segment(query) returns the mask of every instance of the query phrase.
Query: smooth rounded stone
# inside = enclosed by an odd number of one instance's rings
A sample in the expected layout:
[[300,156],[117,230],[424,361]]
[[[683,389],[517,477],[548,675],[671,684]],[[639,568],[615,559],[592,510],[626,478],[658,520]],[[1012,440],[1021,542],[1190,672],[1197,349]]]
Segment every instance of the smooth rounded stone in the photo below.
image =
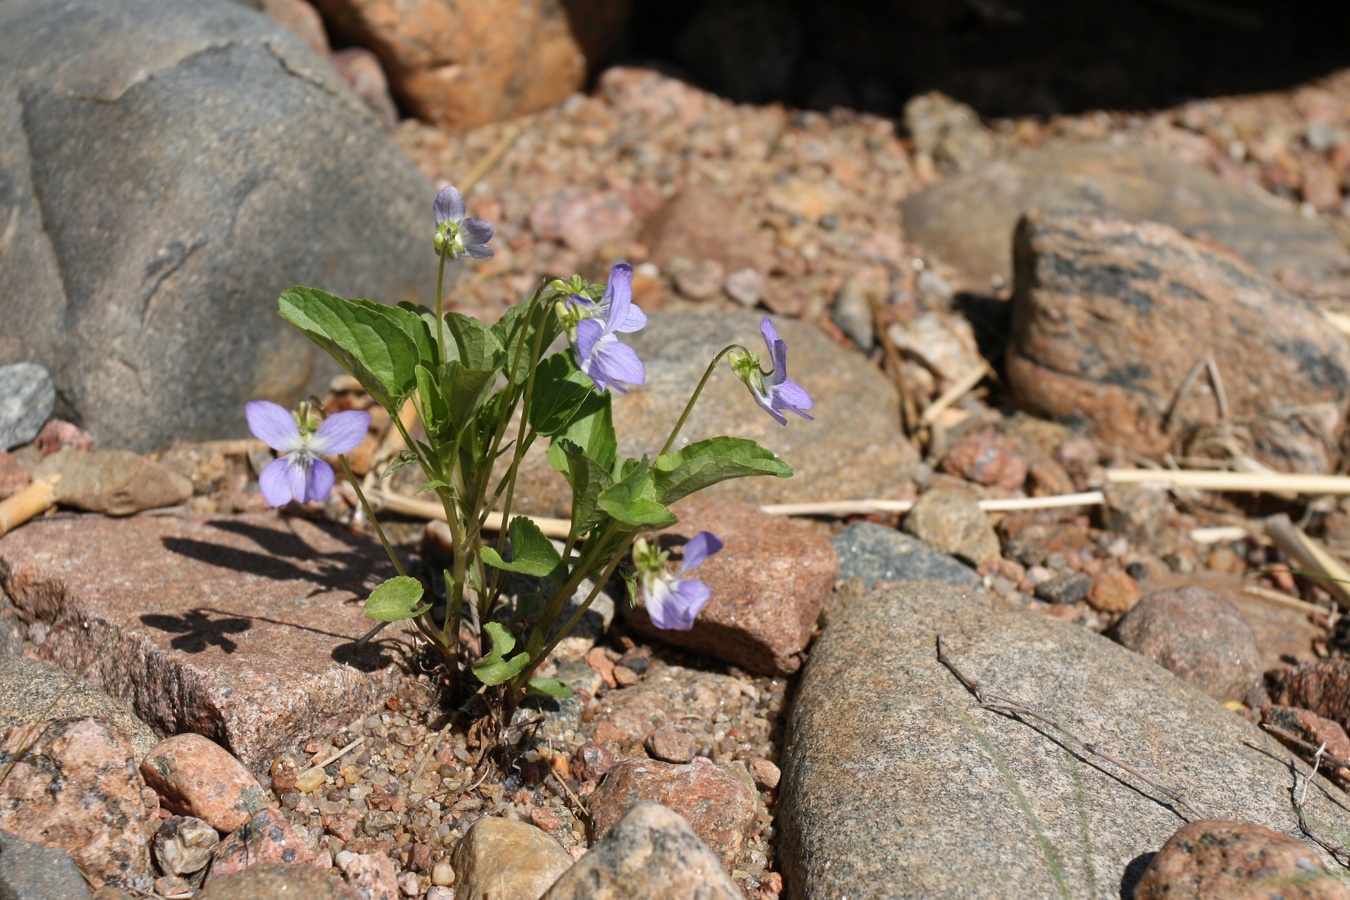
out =
[[90,891],[70,855],[64,850],[24,839],[7,831],[0,830],[0,898],[12,898],[16,900],[84,900],[90,896]]
[[164,807],[173,812],[202,819],[221,832],[232,832],[244,825],[252,815],[270,805],[271,798],[254,776],[230,753],[206,737],[190,732],[168,738],[156,746],[140,764],[140,771],[147,784],[156,790]]
[[9,186],[4,220],[14,233],[0,269],[0,364],[28,359],[49,369],[59,397],[57,413],[92,432],[102,447],[146,451],[177,441],[228,438],[245,433],[243,403],[263,396],[286,403],[323,388],[336,364],[276,313],[278,290],[299,283],[388,303],[429,300],[435,280],[435,255],[430,243],[434,191],[412,162],[386,139],[364,105],[332,67],[290,32],[245,5],[208,0],[11,0],[0,7],[0,177]]
[[960,587],[980,588],[983,581],[971,568],[947,554],[940,552],[921,540],[892,528],[870,522],[857,522],[845,527],[832,541],[840,559],[840,579],[861,578],[864,589],[869,591],[877,584],[904,581],[940,581]]
[[1342,242],[1328,221],[1301,217],[1294,206],[1254,186],[1231,184],[1204,170],[1144,148],[1116,146],[1105,142],[1052,146],[988,164],[968,174],[947,178],[905,199],[903,211],[907,238],[978,279],[1013,278],[1009,246],[1016,220],[1030,209],[1068,208],[1164,223],[1188,234],[1203,235],[1227,247],[1270,276],[1289,267],[1316,281],[1340,279],[1350,259]]
[[974,496],[966,491],[951,489],[934,489],[921,494],[901,523],[904,530],[941,552],[962,558],[976,565],[990,564],[1000,558],[1001,551],[998,539],[989,517],[979,506]]
[[675,550],[702,530],[714,533],[725,543],[722,549],[691,572],[690,577],[706,583],[712,594],[689,631],[663,630],[653,625],[643,605],[622,607],[625,620],[635,633],[722,659],[760,674],[787,675],[796,672],[838,575],[838,559],[830,541],[788,518],[769,515],[747,504],[700,497],[683,500],[674,507],[681,522],[661,532],[662,549]]
[[573,864],[572,858],[558,842],[540,829],[526,822],[486,816],[477,820],[456,846],[451,860],[456,874],[455,893],[457,900],[536,900]]
[[296,897],[311,900],[365,900],[365,895],[336,875],[309,865],[293,865],[273,863],[259,863],[222,877],[210,879],[203,890],[198,896],[198,900],[258,900],[262,898]]
[[1249,822],[1209,819],[1191,822],[1177,830],[1151,860],[1135,888],[1133,900],[1200,900],[1204,898],[1230,898],[1234,900],[1350,900],[1350,889],[1323,866],[1312,846],[1302,840]]
[[1118,569],[1103,569],[1094,576],[1087,595],[1089,605],[1102,612],[1120,614],[1129,612],[1136,604],[1139,598],[1138,583],[1129,574]]
[[64,506],[115,516],[129,515],[144,510],[180,504],[191,498],[194,489],[191,480],[147,458],[125,450],[88,451],[71,449],[58,451],[44,459],[34,470],[33,478],[59,477],[55,487],[57,502]]
[[613,767],[589,800],[594,838],[603,839],[634,805],[642,801],[651,801],[670,808],[683,817],[698,837],[717,854],[729,870],[739,863],[745,839],[758,811],[758,795],[752,787],[705,757],[695,757],[689,764],[679,765],[643,758],[623,759]]
[[[716,485],[697,496],[738,499],[757,504],[822,501],[848,497],[899,498],[919,462],[917,454],[899,429],[899,401],[894,385],[860,354],[838,346],[813,326],[790,318],[774,317],[775,328],[788,346],[788,374],[812,395],[814,422],[791,415],[785,428],[760,409],[724,360],[716,369],[676,443],[677,447],[723,434],[754,439],[795,468],[794,478],[747,477]],[[613,413],[621,454],[638,458],[658,452],[713,357],[734,341],[761,355],[761,364],[770,365],[759,329],[763,314],[744,310],[702,310],[690,312],[651,312],[646,329],[622,338],[638,352],[646,367],[646,384],[614,399]],[[516,507],[545,515],[568,516],[572,495],[564,479],[545,462],[541,441],[527,456],[516,490]],[[865,459],[866,464],[840,463]]]
[[[936,584],[916,584],[872,593],[846,608],[815,644],[786,729],[777,817],[784,877],[793,898],[874,896],[882,884],[890,897],[1067,896],[1105,898],[1127,897],[1140,871],[1134,860],[1159,848],[1178,827],[1180,812],[1157,790],[1097,758],[1065,751],[1054,734],[976,706],[972,696],[936,658],[935,637],[943,635],[948,656],[982,688],[1053,716],[1085,741],[1093,741],[1159,782],[1182,792],[1207,815],[1240,818],[1289,834],[1299,827],[1290,800],[1290,767],[1309,770],[1271,737],[1156,666],[1094,633],[1042,614],[971,603],[970,592]],[[1309,819],[1328,832],[1347,833],[1350,817],[1339,792],[1318,776],[1307,797]]]
[[1006,363],[1009,384],[1019,408],[1046,418],[1088,423],[1100,443],[1154,456],[1179,448],[1191,455],[1210,455],[1207,442],[1216,438],[1221,408],[1207,377],[1191,378],[1198,363],[1212,359],[1227,398],[1228,420],[1248,454],[1283,471],[1328,472],[1338,459],[1336,441],[1346,426],[1346,396],[1350,386],[1350,341],[1310,305],[1228,252],[1188,238],[1167,225],[1058,212],[1034,213],[1021,218],[1014,240],[1015,285],[1011,302],[1011,334]]
[[313,838],[303,826],[289,823],[284,813],[276,809],[265,809],[256,813],[241,826],[223,839],[217,849],[206,880],[208,886],[221,878],[260,864],[274,863],[290,865],[311,863],[317,856]]
[[638,896],[648,900],[684,900],[693,896],[704,900],[738,900],[745,895],[725,872],[717,855],[702,842],[682,816],[665,806],[645,801],[634,805],[589,852],[559,878],[541,900],[627,900]]
[[154,855],[161,871],[167,874],[186,876],[194,874],[209,864],[220,841],[219,835],[215,828],[200,818],[180,816],[170,816],[161,823],[152,843]]
[[1220,700],[1243,700],[1262,675],[1261,658],[1254,634],[1236,607],[1220,594],[1197,586],[1181,586],[1154,591],[1144,596],[1118,624],[1115,635],[1122,645],[1165,668],[1195,688]]
[[31,442],[35,438],[52,412],[56,400],[55,389],[49,373],[44,367],[31,363],[22,362],[0,367],[0,452]]
[[691,729],[668,722],[650,733],[644,741],[644,745],[652,758],[667,762],[678,764],[688,763],[697,755],[698,739]]
[[113,722],[132,747],[138,764],[161,739],[149,726],[137,717],[129,707],[85,681],[53,664],[20,656],[0,655],[0,730],[15,725],[55,718],[99,717]]
[[1001,487],[1010,490],[1020,490],[1026,482],[1028,471],[1027,463],[1018,455],[1015,445],[1010,439],[993,431],[983,431],[963,436],[954,443],[943,457],[940,466],[941,470],[977,484]]
[[1093,584],[1092,576],[1082,572],[1064,572],[1036,585],[1035,597],[1048,603],[1065,605],[1076,603],[1086,597]]
[[65,850],[94,887],[110,885],[147,892],[153,884],[149,836],[149,812],[142,794],[145,787],[132,762],[134,751],[114,725],[95,717],[55,719],[35,733],[26,726],[14,726],[0,738],[0,760],[19,756],[0,784],[0,829]]

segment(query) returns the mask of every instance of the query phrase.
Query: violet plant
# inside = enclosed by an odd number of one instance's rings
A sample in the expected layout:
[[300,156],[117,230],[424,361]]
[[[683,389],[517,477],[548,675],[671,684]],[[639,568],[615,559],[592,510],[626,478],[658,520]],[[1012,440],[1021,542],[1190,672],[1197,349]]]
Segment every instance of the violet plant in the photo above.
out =
[[[611,411],[612,393],[645,383],[646,371],[636,352],[617,337],[646,327],[647,316],[632,302],[632,267],[615,264],[604,286],[580,278],[545,278],[534,294],[489,326],[471,316],[444,311],[443,290],[446,264],[492,257],[490,223],[468,217],[460,191],[448,186],[434,200],[434,246],[439,258],[435,309],[341,298],[314,288],[294,287],[280,295],[280,314],[338,361],[388,413],[408,447],[383,475],[415,463],[442,505],[451,535],[453,560],[444,572],[445,604],[435,609],[422,582],[405,573],[344,459],[341,463],[399,574],[377,587],[365,604],[365,616],[382,623],[409,620],[441,657],[453,687],[467,670],[482,685],[501,686],[508,707],[530,694],[568,696],[568,688],[535,672],[616,573],[623,576],[632,598],[639,588],[656,627],[688,630],[711,594],[706,584],[682,576],[722,548],[721,540],[704,531],[686,543],[680,571],[669,572],[668,553],[657,548],[653,532],[677,523],[670,504],[720,481],[754,475],[791,476],[791,467],[752,440],[720,436],[671,449],[711,374],[725,356],[759,405],[783,425],[785,409],[807,418],[813,401],[786,373],[786,347],[766,316],[761,327],[774,368],[763,372],[757,355],[734,343],[716,354],[656,456],[620,457]],[[320,500],[333,485],[334,472],[320,456],[345,453],[359,444],[370,422],[366,413],[338,412],[322,422],[307,404],[294,416],[272,403],[256,400],[245,408],[250,427],[269,447],[288,454],[265,467],[259,483],[270,505]],[[528,515],[512,515],[516,477],[526,452],[539,440],[548,440],[547,458],[572,487],[569,533],[557,547]],[[540,578],[549,586],[536,618],[511,619],[504,586],[509,573]],[[507,530],[494,535],[486,529],[488,514],[500,508]],[[422,434],[406,427],[399,413],[410,401]],[[588,579],[594,586],[564,620],[567,605]],[[569,347],[549,353],[550,346],[564,334]]]

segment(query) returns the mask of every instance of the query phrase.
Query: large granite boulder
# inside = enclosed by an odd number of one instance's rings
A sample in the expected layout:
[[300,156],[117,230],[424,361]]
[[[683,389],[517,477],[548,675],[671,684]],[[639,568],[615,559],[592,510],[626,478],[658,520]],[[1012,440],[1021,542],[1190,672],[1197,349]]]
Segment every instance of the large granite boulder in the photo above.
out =
[[245,5],[214,0],[10,0],[0,4],[0,322],[0,364],[30,360],[52,372],[59,414],[85,426],[104,448],[150,449],[176,438],[205,439],[241,434],[243,402],[259,396],[287,402],[316,387],[333,368],[306,339],[275,315],[278,292],[297,283],[387,302],[423,299],[434,278],[429,184],[391,143],[342,79],[295,36]]

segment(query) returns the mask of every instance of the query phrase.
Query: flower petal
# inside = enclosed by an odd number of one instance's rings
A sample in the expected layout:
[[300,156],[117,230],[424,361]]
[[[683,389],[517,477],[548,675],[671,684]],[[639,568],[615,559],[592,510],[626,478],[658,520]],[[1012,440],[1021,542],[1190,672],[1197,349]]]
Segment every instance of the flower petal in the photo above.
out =
[[703,582],[695,580],[681,580],[676,582],[667,591],[663,602],[655,609],[648,602],[647,611],[654,625],[659,629],[687,631],[691,629],[698,614],[710,599],[711,591]]
[[464,255],[478,259],[488,259],[494,257],[494,250],[484,244],[471,244],[464,247]]
[[[620,342],[612,335],[607,335],[597,341],[593,349],[592,368],[589,373],[599,387],[601,378],[608,382],[622,382],[629,385],[640,385],[645,383],[645,369],[636,351],[632,348]],[[614,386],[621,392],[625,392],[624,388],[616,384]]]
[[614,331],[617,325],[628,321],[631,303],[631,287],[633,272],[632,267],[624,262],[612,267],[609,280],[600,304],[605,310],[605,329],[607,333]]
[[802,411],[813,408],[813,401],[809,394],[796,382],[785,379],[782,383],[772,388],[770,392],[776,407],[780,409],[788,409],[805,418],[813,419]]
[[306,477],[305,492],[303,498],[305,502],[314,502],[323,500],[333,487],[335,476],[332,468],[326,461],[319,459],[313,460]]
[[309,441],[308,448],[313,454],[334,455],[349,452],[357,447],[365,437],[368,431],[371,419],[370,415],[363,411],[349,410],[336,413],[328,417],[320,426]]
[[468,218],[463,221],[459,232],[462,242],[467,247],[476,244],[485,244],[493,237],[494,228],[489,222],[474,218]]
[[771,397],[762,395],[752,391],[752,396],[757,404],[774,418],[781,425],[786,426],[787,422],[786,418],[774,405]]
[[466,208],[465,202],[458,189],[453,186],[447,186],[439,192],[433,203],[436,221],[438,225],[446,221],[460,222],[464,219]]
[[299,429],[292,414],[278,404],[268,401],[252,401],[245,404],[245,414],[249,428],[253,435],[273,449],[280,452],[289,452],[299,449],[303,444]]
[[287,458],[278,458],[269,463],[259,475],[259,487],[265,499],[269,506],[278,507],[283,506],[290,502],[294,497],[287,475],[290,465]]
[[771,355],[775,352],[775,345],[779,340],[776,330],[770,318],[766,316],[762,319],[761,326],[761,332],[769,351]]
[[692,538],[685,544],[683,560],[680,571],[684,572],[696,567],[723,548],[724,544],[717,536],[707,531],[701,531]]
[[315,460],[305,449],[291,454],[284,459],[287,465],[284,473],[292,496],[297,500],[303,502],[307,492],[307,488],[309,469]]
[[577,323],[576,332],[576,351],[578,367],[589,374],[589,366],[592,361],[595,346],[598,340],[603,336],[604,328],[600,322],[593,319],[585,319]]

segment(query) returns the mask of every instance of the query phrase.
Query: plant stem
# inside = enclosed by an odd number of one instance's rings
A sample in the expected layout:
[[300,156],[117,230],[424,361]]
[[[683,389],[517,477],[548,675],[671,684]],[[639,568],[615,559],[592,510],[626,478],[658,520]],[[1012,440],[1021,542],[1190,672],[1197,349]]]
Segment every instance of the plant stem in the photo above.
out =
[[439,262],[436,292],[436,308],[435,312],[437,323],[436,348],[441,361],[445,358],[444,347],[443,291],[443,280],[447,255],[447,251],[443,249],[439,256]]
[[366,515],[372,524],[381,543],[398,575],[406,578],[406,573],[399,560],[395,554],[381,526],[344,454],[338,457],[346,476],[351,484]]
[[741,344],[731,344],[718,353],[711,361],[662,448],[657,455],[663,455],[669,451],[693,409],[712,373],[719,362],[730,352],[738,349],[744,352],[749,353]]

